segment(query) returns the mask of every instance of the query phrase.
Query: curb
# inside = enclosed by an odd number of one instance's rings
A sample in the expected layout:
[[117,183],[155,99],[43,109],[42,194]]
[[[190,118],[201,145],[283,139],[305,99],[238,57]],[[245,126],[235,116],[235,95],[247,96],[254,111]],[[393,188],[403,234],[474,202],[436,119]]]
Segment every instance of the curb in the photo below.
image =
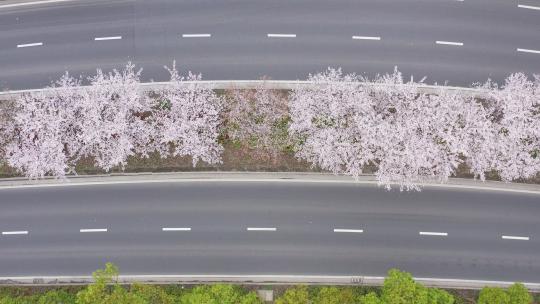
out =
[[[97,175],[81,176],[75,176],[62,179],[47,178],[38,180],[31,180],[21,177],[0,179],[0,189],[61,187],[125,184],[162,183],[171,183],[234,182],[306,183],[330,183],[368,185],[377,186],[378,183],[374,175],[363,175],[355,179],[349,176],[326,173],[273,172],[235,172],[213,171],[204,171],[202,172],[142,173],[132,173]],[[540,184],[532,184],[510,183],[492,181],[483,182],[472,179],[458,178],[452,178],[445,184],[430,183],[423,185],[424,189],[430,188],[441,189],[439,188],[470,190],[491,191],[522,193],[540,195]],[[397,185],[392,185],[395,190]]]
[[[197,84],[205,88],[216,90],[225,89],[253,89],[263,85],[265,89],[278,89],[289,90],[301,87],[313,87],[316,85],[322,85],[311,81],[291,80],[203,80],[199,81],[184,81],[180,83],[185,86]],[[442,90],[446,90],[452,92],[459,92],[459,93],[480,98],[486,95],[487,91],[482,89],[461,87],[426,85],[417,85],[421,93],[434,94]],[[0,98],[12,99],[24,93],[41,92],[54,92],[55,88],[38,89],[16,90],[0,92]],[[142,91],[149,91],[159,89],[171,84],[173,82],[149,82],[147,83],[141,83]],[[373,86],[373,83],[350,83],[353,84],[358,84],[362,86]],[[70,1],[77,1],[75,0],[67,0]]]
[[[385,277],[369,276],[327,276],[305,275],[120,275],[117,281],[121,284],[131,284],[136,282],[140,282],[154,284],[179,284],[224,283],[244,284],[253,285],[288,285],[303,284],[318,285],[342,285],[365,286],[382,286]],[[92,276],[26,276],[24,277],[0,277],[0,285],[7,286],[32,286],[55,285],[85,285],[93,282]],[[469,280],[434,278],[414,278],[415,281],[422,284],[427,287],[433,287],[451,289],[469,289],[476,290],[487,286],[492,287],[498,287],[507,288],[515,282],[497,281]],[[535,283],[525,282],[524,285],[531,291],[540,291],[540,283]]]

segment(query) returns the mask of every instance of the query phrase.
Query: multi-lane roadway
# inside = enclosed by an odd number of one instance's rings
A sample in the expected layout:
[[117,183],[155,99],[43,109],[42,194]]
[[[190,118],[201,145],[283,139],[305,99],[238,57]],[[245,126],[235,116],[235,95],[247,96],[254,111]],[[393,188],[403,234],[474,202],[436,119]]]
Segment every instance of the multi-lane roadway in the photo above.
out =
[[185,275],[196,274],[245,275],[356,275],[381,276],[391,267],[399,267],[419,277],[540,282],[540,194],[496,192],[469,189],[427,188],[419,193],[388,192],[373,185],[328,182],[208,181],[96,185],[0,189],[0,277],[27,276],[86,275],[109,260],[119,265],[123,274]]
[[419,78],[427,75],[427,81],[466,86],[491,77],[500,83],[511,72],[540,73],[540,2],[536,0],[331,0],[244,0],[222,1],[200,0],[81,0],[76,1],[12,7],[0,7],[0,89],[37,88],[46,85],[69,69],[73,74],[90,73],[97,67],[109,69],[131,60],[144,68],[143,81],[166,80],[166,72],[162,67],[176,59],[180,68],[203,73],[204,79],[258,79],[265,75],[282,80],[305,79],[307,74],[323,70],[328,66],[341,67],[347,72],[374,74],[390,72],[396,64],[408,76],[412,74]]

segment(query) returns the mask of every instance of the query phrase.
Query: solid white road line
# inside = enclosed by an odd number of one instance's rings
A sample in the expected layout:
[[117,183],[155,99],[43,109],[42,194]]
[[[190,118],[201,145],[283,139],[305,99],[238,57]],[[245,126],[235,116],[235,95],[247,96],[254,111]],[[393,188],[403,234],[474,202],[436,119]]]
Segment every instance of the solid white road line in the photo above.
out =
[[172,227],[166,227],[162,228],[162,231],[191,231],[191,228],[187,227],[174,228]]
[[[62,187],[72,187],[110,185],[147,184],[174,183],[228,183],[232,182],[236,183],[240,182],[249,183],[279,183],[290,184],[298,183],[321,184],[340,184],[355,185],[359,184],[377,186],[378,182],[374,180],[356,180],[352,179],[348,180],[298,178],[291,179],[287,178],[282,179],[267,177],[259,179],[253,176],[237,178],[209,178],[205,177],[169,178],[146,179],[136,180],[117,180],[107,181],[108,177],[103,177],[104,180],[99,180],[79,182],[74,179],[67,183],[35,184],[5,185],[0,185],[0,191],[10,189]],[[536,195],[540,195],[540,191],[533,189],[515,189],[499,186],[480,186],[460,184],[428,184],[427,187],[449,189],[457,190],[472,189],[476,190],[531,194]],[[38,90],[19,90],[18,93],[40,91]],[[253,81],[253,83],[262,84],[262,81]],[[5,92],[0,92],[1,97]],[[225,81],[228,85],[231,81]],[[296,83],[305,83],[303,82],[293,82]],[[159,177],[159,174],[154,175]],[[272,81],[265,81],[272,83]]]
[[518,8],[521,8],[535,10],[540,10],[540,7],[527,5],[518,5]]
[[211,34],[182,34],[182,37],[185,38],[206,38],[211,37]]
[[6,231],[2,232],[2,235],[27,235],[28,233],[28,231]]
[[99,41],[112,40],[121,40],[122,38],[122,36],[110,36],[108,37],[98,37],[94,38],[95,41]]
[[524,240],[528,241],[529,239],[529,237],[517,236],[508,236],[504,235],[500,237],[503,239],[516,240]]
[[419,235],[437,236],[446,236],[449,234],[445,232],[421,232],[423,231],[419,232]]
[[37,43],[21,44],[17,45],[17,48],[34,47],[35,46],[41,46],[44,44],[41,42],[39,42]]
[[96,229],[80,229],[80,232],[83,233],[101,232],[106,232],[109,230],[106,228],[100,228]]
[[540,50],[527,49],[517,48],[517,52],[532,53],[536,54],[540,54]]
[[333,229],[334,232],[339,233],[363,233],[363,230],[361,229]]
[[381,40],[381,37],[371,36],[352,36],[352,39],[355,40]]
[[445,45],[458,46],[462,46],[465,45],[461,42],[442,41],[436,41],[436,44]]
[[249,227],[248,226],[247,231],[275,231],[278,229],[274,227]]
[[266,35],[270,38],[295,38],[296,36],[296,34],[268,34]]

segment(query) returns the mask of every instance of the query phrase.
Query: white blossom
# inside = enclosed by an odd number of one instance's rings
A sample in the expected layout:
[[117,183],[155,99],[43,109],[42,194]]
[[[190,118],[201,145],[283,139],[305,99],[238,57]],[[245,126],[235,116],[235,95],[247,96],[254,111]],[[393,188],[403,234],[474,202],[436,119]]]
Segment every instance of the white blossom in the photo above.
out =
[[212,89],[205,88],[200,82],[202,76],[190,73],[185,77],[181,76],[176,69],[175,62],[172,68],[167,68],[171,76],[171,82],[163,89],[155,92],[157,96],[153,96],[152,113],[150,120],[150,126],[154,135],[152,139],[148,141],[147,149],[143,150],[143,154],[153,151],[158,151],[162,157],[172,156],[191,156],[194,167],[200,160],[210,164],[221,163],[222,146],[218,142],[220,119],[220,113],[222,106],[222,102]]
[[16,102],[16,112],[11,125],[6,129],[12,136],[6,148],[6,157],[9,165],[23,173],[30,178],[41,178],[47,175],[58,177],[63,177],[66,173],[71,171],[77,159],[77,153],[80,148],[79,135],[77,128],[73,124],[73,109],[77,100],[80,96],[75,88],[80,84],[66,73],[55,85],[55,90],[47,92],[40,91],[23,94]]
[[141,127],[140,118],[136,115],[149,110],[145,103],[146,99],[140,95],[140,70],[136,72],[134,64],[128,63],[122,71],[115,70],[107,74],[98,69],[95,76],[89,78],[90,86],[84,87],[82,98],[79,102],[77,112],[78,125],[81,130],[81,139],[83,148],[80,154],[94,158],[96,166],[107,171],[114,167],[119,166],[123,167],[126,163],[128,157],[135,154],[134,143]]
[[362,174],[363,167],[375,161],[375,148],[369,144],[375,141],[374,135],[376,116],[374,111],[373,100],[365,89],[358,82],[358,78],[354,75],[343,75],[340,69],[329,68],[326,72],[308,76],[308,80],[315,85],[298,87],[291,92],[290,99],[290,113],[292,121],[290,127],[290,135],[298,137],[301,143],[296,155],[313,163],[323,169],[336,173],[345,173],[356,177]]
[[535,75],[535,81],[531,81],[522,73],[509,75],[501,89],[487,81],[483,88],[489,88],[489,94],[486,101],[486,105],[489,109],[493,123],[494,138],[491,143],[489,152],[484,152],[489,159],[490,169],[497,171],[504,181],[529,178],[535,176],[540,170],[540,82],[539,75]]
[[296,88],[290,95],[292,121],[290,131],[304,142],[295,155],[327,170],[358,177],[366,166],[372,165],[376,167],[376,177],[380,184],[388,188],[396,182],[402,189],[417,189],[425,182],[444,182],[455,173],[460,164],[465,163],[473,174],[484,181],[486,172],[496,170],[505,181],[532,177],[540,171],[540,93],[538,76],[535,82],[528,80],[524,74],[515,74],[509,77],[501,90],[489,83],[482,87],[489,90],[488,100],[482,101],[475,97],[441,87],[436,94],[428,94],[420,89],[421,82],[405,82],[401,73],[396,68],[393,73],[377,77],[373,80],[358,77],[353,74],[343,75],[340,69],[331,69],[308,77],[314,86]]

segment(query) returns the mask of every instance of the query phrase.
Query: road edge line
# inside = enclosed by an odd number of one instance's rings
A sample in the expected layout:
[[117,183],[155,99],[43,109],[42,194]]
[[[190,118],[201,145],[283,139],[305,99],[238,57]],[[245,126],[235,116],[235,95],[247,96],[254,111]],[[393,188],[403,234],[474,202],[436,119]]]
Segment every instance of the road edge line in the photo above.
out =
[[[311,284],[354,285],[379,286],[383,284],[385,277],[379,276],[351,276],[347,275],[341,276],[337,275],[333,276],[315,275],[228,275],[224,274],[194,275],[119,275],[118,282],[122,284],[129,284],[137,282],[154,284],[173,283],[180,283],[193,284],[223,282],[230,283],[253,284]],[[30,285],[85,285],[93,282],[92,276],[14,276],[12,277],[0,277],[0,285],[9,285],[13,286]],[[494,287],[508,287],[515,282],[503,281],[479,280],[458,279],[430,278],[414,277],[415,281],[429,287],[461,289],[480,289],[487,286]],[[524,284],[530,291],[540,291],[540,283],[526,282]]]

